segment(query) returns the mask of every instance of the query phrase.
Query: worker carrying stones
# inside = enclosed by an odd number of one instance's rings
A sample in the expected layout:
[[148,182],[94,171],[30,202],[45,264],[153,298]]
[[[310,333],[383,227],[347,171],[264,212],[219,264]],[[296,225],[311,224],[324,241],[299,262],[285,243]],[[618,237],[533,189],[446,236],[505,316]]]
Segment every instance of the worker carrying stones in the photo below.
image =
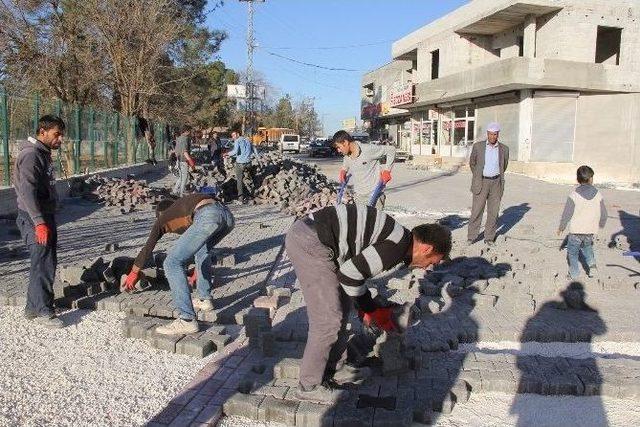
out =
[[426,268],[440,262],[451,250],[451,231],[440,224],[422,224],[410,231],[381,211],[371,207],[356,204],[326,207],[295,222],[285,237],[285,246],[298,278],[307,308],[309,327],[308,337],[300,369],[300,378],[297,393],[299,399],[320,403],[329,404],[345,397],[344,391],[332,389],[328,383],[332,380],[337,383],[350,382],[365,372],[345,364],[348,333],[346,328],[352,303],[363,313],[364,323],[389,332],[407,327],[398,320],[398,306],[393,307],[382,303],[378,298],[374,299],[366,285],[367,280],[400,264],[420,268]]
[[[137,256],[124,284],[125,290],[133,290],[141,275],[141,270],[151,255],[156,244],[164,234],[173,233],[181,235],[168,252],[163,264],[164,272],[172,293],[173,303],[180,315],[174,322],[157,328],[156,332],[169,335],[194,333],[199,330],[195,310],[210,311],[214,309],[211,297],[211,260],[209,253],[234,227],[236,221],[228,208],[209,194],[194,193],[173,201],[163,200],[157,205],[156,212],[157,219],[144,246]],[[189,264],[195,256],[196,295],[192,301],[186,270]]]
[[[380,209],[384,208],[386,198],[383,192],[385,186],[391,179],[391,170],[395,161],[396,148],[391,145],[382,145],[364,144],[355,140],[347,131],[341,130],[333,135],[333,143],[338,152],[344,156],[342,169],[339,174],[340,183],[346,185],[347,181],[352,182],[355,202],[359,204],[370,205]],[[385,164],[380,163],[385,158]]]
[[26,318],[49,328],[60,328],[65,325],[56,315],[54,309],[54,296],[53,287],[57,265],[57,226],[55,215],[58,199],[54,166],[51,153],[61,147],[66,126],[63,120],[55,116],[45,115],[39,119],[36,138],[30,137],[22,145],[16,159],[13,174],[13,182],[16,190],[18,213],[16,220],[23,241],[29,251],[31,265],[29,273],[29,280],[26,305],[24,314]]

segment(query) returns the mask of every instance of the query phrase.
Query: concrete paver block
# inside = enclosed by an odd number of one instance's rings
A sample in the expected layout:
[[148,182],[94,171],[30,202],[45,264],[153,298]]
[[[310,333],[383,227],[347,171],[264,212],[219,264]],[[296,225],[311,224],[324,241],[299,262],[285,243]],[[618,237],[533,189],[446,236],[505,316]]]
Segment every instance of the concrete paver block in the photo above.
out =
[[281,423],[287,425],[295,425],[296,413],[299,405],[299,401],[294,401],[279,399],[277,399],[271,396],[266,396],[264,400],[262,401],[258,410],[258,420],[260,421]]
[[258,421],[258,410],[262,401],[266,398],[264,396],[245,394],[236,392],[236,393],[230,396],[223,405],[223,411],[226,416],[240,416]]
[[185,336],[184,338],[177,342],[176,347],[176,353],[181,354],[202,358],[212,353],[216,350],[216,346],[211,340],[207,339],[200,338],[200,339],[189,336]]
[[302,401],[299,405],[298,409],[296,413],[295,422],[296,427],[334,427],[335,409],[331,406]]

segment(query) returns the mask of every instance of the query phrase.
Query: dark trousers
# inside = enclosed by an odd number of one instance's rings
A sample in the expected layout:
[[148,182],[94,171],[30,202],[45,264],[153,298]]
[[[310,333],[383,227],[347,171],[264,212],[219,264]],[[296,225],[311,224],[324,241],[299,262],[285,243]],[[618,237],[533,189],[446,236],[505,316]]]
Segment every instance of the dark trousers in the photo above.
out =
[[305,301],[309,323],[308,337],[301,364],[299,381],[302,386],[309,388],[321,383],[324,377],[332,377],[334,372],[342,367],[345,361],[349,335],[347,325],[352,305],[351,298],[344,292],[337,278],[337,268],[332,259],[332,251],[320,242],[315,231],[302,221],[296,221],[286,235],[285,246],[290,260],[294,267]]
[[25,313],[30,315],[47,316],[54,314],[54,298],[53,287],[57,263],[57,226],[53,215],[45,216],[45,221],[52,233],[46,245],[41,245],[36,242],[35,237],[34,223],[26,212],[19,210],[16,222],[21,234],[22,239],[30,253],[30,269],[29,280]]
[[478,238],[483,215],[486,205],[487,213],[487,217],[484,230],[484,241],[494,241],[496,236],[497,219],[498,217],[503,189],[500,179],[483,179],[482,184],[482,188],[479,194],[473,194],[471,215],[468,227],[468,240],[474,240]]
[[224,166],[224,162],[222,157],[220,156],[213,156],[211,162],[211,163],[215,168],[221,174],[226,178],[227,175]]
[[248,164],[243,163],[239,163],[235,162],[235,173],[236,177],[237,185],[238,198],[246,198],[247,194],[243,184],[244,172]]

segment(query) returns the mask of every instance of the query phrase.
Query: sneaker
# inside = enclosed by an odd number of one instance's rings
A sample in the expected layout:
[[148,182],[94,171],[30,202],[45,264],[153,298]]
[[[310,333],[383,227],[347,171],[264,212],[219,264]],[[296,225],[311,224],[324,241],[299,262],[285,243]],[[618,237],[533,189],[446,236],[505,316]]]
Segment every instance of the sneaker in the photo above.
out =
[[214,309],[213,304],[211,299],[205,299],[195,298],[191,301],[193,302],[193,306],[195,310],[207,311],[211,311]]
[[361,384],[368,378],[372,375],[371,369],[367,367],[363,367],[359,368],[346,364],[343,367],[336,371],[332,379],[336,384],[341,385],[348,383],[357,385]]
[[299,385],[295,393],[295,397],[300,400],[321,404],[329,405],[348,398],[349,394],[346,390],[333,389],[320,384],[308,390],[305,390]]
[[593,267],[589,267],[588,277],[590,278],[594,278],[598,277],[598,271],[597,266],[591,266]]
[[198,321],[194,320],[189,321],[179,318],[168,324],[159,326],[155,330],[158,334],[167,335],[183,335],[195,333],[199,331]]
[[37,316],[33,318],[33,322],[41,326],[51,329],[60,329],[64,327],[64,323],[55,315],[51,315],[47,316]]
[[491,247],[495,247],[496,245],[495,241],[485,240],[484,242],[486,246]]

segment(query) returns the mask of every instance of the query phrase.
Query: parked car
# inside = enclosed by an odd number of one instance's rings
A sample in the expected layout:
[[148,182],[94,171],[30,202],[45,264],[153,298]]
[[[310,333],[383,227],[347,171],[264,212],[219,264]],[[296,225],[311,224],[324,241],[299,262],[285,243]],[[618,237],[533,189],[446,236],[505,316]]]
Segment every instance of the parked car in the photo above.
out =
[[300,142],[300,152],[308,152],[311,144],[309,141],[305,139]]
[[281,152],[288,151],[292,151],[296,153],[300,153],[300,135],[292,134],[285,134],[281,136],[280,141],[279,147]]
[[337,151],[333,145],[333,143],[331,139],[326,140],[317,140],[311,143],[309,149],[309,157],[331,157],[337,155]]

